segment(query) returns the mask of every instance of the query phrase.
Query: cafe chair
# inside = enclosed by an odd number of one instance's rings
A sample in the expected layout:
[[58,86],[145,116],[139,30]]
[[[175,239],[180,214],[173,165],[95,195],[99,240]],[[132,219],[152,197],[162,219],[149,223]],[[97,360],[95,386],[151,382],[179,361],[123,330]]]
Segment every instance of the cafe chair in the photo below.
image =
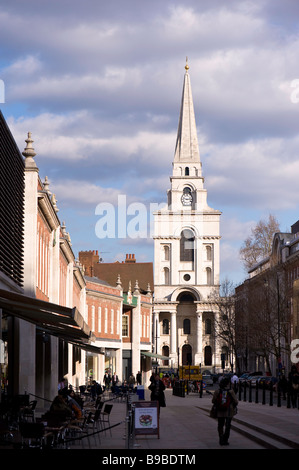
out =
[[30,402],[28,407],[23,408],[22,411],[22,419],[26,421],[30,421],[34,422],[35,420],[35,411],[37,403],[37,400],[33,400],[35,401]]
[[25,421],[20,423],[19,428],[21,436],[22,448],[27,448],[25,447],[34,448],[42,448],[45,436],[45,428],[44,423],[40,422],[27,422]]
[[[104,430],[106,430],[105,422],[106,423],[108,424],[108,427],[110,427],[110,416],[113,406],[112,404],[105,404],[105,405],[102,412],[101,410],[100,417],[100,423]],[[110,434],[112,437],[111,428],[110,430]]]

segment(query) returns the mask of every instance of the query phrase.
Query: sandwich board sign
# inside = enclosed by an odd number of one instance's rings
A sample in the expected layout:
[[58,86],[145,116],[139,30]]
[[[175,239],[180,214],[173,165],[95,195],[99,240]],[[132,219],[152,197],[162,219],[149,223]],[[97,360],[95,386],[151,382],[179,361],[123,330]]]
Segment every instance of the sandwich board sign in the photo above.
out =
[[159,439],[159,403],[152,401],[147,402],[141,401],[143,402],[135,402],[135,412],[134,425],[135,435],[157,435]]

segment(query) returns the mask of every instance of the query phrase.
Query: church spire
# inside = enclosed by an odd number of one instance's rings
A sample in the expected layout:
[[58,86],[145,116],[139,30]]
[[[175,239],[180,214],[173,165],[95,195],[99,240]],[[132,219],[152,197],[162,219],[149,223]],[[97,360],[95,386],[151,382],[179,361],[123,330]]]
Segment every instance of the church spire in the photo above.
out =
[[188,58],[186,58],[185,74],[183,88],[180,113],[177,136],[174,160],[175,163],[182,162],[199,163],[200,159],[195,118],[192,93],[189,72]]

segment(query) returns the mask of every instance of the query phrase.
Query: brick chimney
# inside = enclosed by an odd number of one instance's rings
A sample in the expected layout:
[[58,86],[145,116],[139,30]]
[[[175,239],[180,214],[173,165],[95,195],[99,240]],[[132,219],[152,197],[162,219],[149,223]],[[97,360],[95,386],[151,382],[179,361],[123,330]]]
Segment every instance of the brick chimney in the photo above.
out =
[[80,263],[84,266],[85,270],[85,275],[91,277],[93,277],[94,273],[94,265],[98,263],[99,259],[98,250],[92,250],[94,251],[89,250],[91,251],[83,251],[79,252],[79,259]]
[[126,258],[125,263],[136,263],[135,254],[126,254]]

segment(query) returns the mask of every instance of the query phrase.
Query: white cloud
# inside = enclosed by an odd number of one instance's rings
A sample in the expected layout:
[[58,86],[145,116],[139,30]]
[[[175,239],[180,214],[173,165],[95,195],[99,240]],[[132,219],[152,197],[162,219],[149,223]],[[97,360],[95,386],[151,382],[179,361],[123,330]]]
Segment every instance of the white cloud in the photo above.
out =
[[[292,80],[299,79],[298,64],[297,6],[288,0],[281,4],[269,0],[241,2],[233,0],[224,4],[217,0],[207,2],[173,0],[144,2],[134,0],[105,2],[85,1],[46,2],[42,9],[38,0],[27,2],[12,0],[0,12],[0,40],[4,45],[0,62],[0,78],[5,82],[6,100],[2,109],[21,151],[28,131],[32,132],[40,174],[49,176],[52,189],[67,215],[71,218],[76,239],[82,241],[89,237],[78,224],[79,216],[73,218],[73,212],[87,209],[94,215],[94,206],[105,199],[108,192],[115,204],[119,194],[126,194],[129,201],[165,201],[172,168],[185,61],[188,56],[205,182],[211,206],[222,211],[222,266],[225,271],[238,270],[238,248],[253,223],[258,221],[261,215],[274,212],[288,226],[297,220],[299,194],[297,179],[299,169],[298,148],[299,141],[298,124],[299,103],[291,102]],[[124,250],[115,246],[115,252]]]

